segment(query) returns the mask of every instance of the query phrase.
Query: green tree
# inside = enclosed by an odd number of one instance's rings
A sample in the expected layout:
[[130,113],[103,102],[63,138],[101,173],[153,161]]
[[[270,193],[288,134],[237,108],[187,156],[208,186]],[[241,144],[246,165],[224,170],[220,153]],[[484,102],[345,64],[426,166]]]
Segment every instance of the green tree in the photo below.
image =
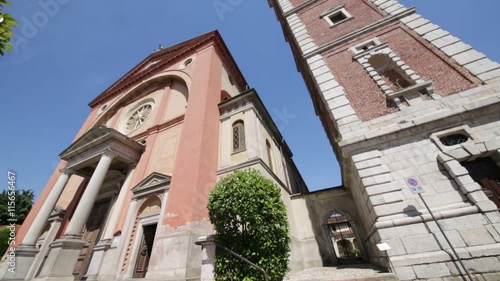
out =
[[3,56],[5,51],[11,52],[13,46],[10,40],[13,36],[12,29],[17,25],[17,21],[13,19],[11,15],[3,12],[3,6],[10,6],[10,3],[6,0],[0,0],[0,56]]
[[[32,207],[34,198],[34,194],[33,190],[16,190],[12,195],[12,191],[3,190],[0,194],[0,225],[7,225],[11,223],[7,220],[12,218],[17,219],[16,224],[22,224]],[[14,205],[11,203],[12,201],[10,197],[14,197]],[[12,208],[9,210],[9,206]]]
[[[222,179],[214,188],[210,194],[208,205],[210,220],[214,224],[217,235],[216,239],[219,243],[240,254],[249,260],[263,268],[269,274],[269,280],[281,281],[288,269],[288,261],[290,249],[290,239],[288,235],[288,224],[285,206],[281,199],[280,189],[271,180],[264,178],[257,170],[238,171]],[[264,280],[262,273],[221,250],[217,250],[215,259],[216,275],[216,281],[240,280],[249,281]]]

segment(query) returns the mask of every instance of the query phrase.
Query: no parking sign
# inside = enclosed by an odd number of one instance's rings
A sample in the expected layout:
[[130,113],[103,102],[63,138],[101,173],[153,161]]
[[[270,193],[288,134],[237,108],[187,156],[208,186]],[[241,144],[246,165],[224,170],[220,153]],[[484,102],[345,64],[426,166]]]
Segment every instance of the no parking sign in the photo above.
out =
[[412,176],[412,177],[405,178],[405,181],[408,186],[413,194],[417,194],[425,192],[421,185],[421,184],[419,180],[416,176]]

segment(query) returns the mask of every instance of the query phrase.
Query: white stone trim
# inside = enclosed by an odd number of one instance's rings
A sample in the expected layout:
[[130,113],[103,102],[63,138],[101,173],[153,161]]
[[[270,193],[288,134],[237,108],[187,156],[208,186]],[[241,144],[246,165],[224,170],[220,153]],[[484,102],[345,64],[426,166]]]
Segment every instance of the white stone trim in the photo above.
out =
[[293,9],[294,8],[292,4],[289,0],[279,0],[277,1],[283,13],[285,13]]
[[[379,38],[375,37],[374,38],[367,40],[348,49],[355,55],[361,55],[362,53],[371,51],[374,47],[376,47],[380,45],[382,45],[382,43]],[[366,50],[362,49],[366,47],[368,47]]]
[[182,61],[179,65],[179,69],[182,70],[186,68],[187,68],[192,65],[196,58],[196,56],[192,56],[190,57],[189,57]]
[[[344,5],[340,5],[337,7],[331,8],[323,13],[322,13],[321,17],[325,20],[326,20],[330,27],[330,28],[341,24],[348,20],[353,18],[353,17],[344,7]],[[337,14],[341,14],[346,18],[342,20],[334,23],[331,19],[332,16],[339,15]]]
[[149,105],[151,106],[151,111],[144,121],[145,122],[152,116],[157,113],[155,112],[156,106],[156,102],[154,98],[149,97],[144,99],[143,99],[130,109],[128,111],[124,118],[121,120],[118,126],[118,131],[124,134],[129,135],[140,128],[142,124],[137,127],[130,130],[127,127],[128,120],[132,117],[136,110],[144,106]]
[[292,14],[286,18],[291,31],[299,47],[303,53],[309,52],[318,48],[314,41],[307,31],[306,27],[297,15],[298,14]]
[[346,95],[343,87],[339,85],[326,63],[321,55],[316,55],[306,60],[311,71],[311,72],[317,83],[319,89],[318,89],[324,99],[326,104],[330,111],[332,118],[338,122],[339,120],[348,119],[349,123],[360,122]]
[[464,167],[459,163],[474,160],[478,158],[487,157],[493,154],[500,158],[500,137],[496,137],[482,142],[474,143],[467,142],[452,150],[445,151],[439,154],[438,155],[437,159],[445,168],[458,185],[463,194],[475,205],[478,207],[481,212],[496,212],[498,209],[496,205],[491,201],[487,197],[481,189],[481,186],[475,182]]
[[[429,96],[434,96],[433,91],[432,82],[422,80],[420,76],[415,73],[406,63],[389,48],[388,44],[383,44],[376,38],[374,38],[350,48],[351,52],[355,54],[354,56],[365,69],[379,87],[386,95],[387,99],[392,100],[401,109],[406,107],[406,104],[400,101],[400,97],[404,97],[407,102],[411,105],[415,105],[424,101],[419,91],[423,89],[426,89]],[[386,55],[389,59],[392,65],[397,68],[396,71],[402,72],[414,85],[394,92],[386,83],[376,70],[372,66],[369,62],[370,58],[376,55]],[[358,50],[368,44],[374,44],[374,46],[366,50]]]
[[[482,81],[488,81],[500,77],[500,64],[489,59],[483,54],[474,50],[468,45],[464,43],[459,39],[450,35],[449,33],[418,14],[414,14],[401,19],[401,22],[416,32],[429,42],[439,49]],[[369,0],[375,5],[389,14],[394,14],[402,9],[391,8],[397,5],[403,6],[393,0]],[[453,47],[444,48],[453,44]]]
[[445,146],[442,142],[441,144],[440,138],[453,134],[463,134],[469,137],[469,139],[464,143],[469,143],[473,144],[476,139],[469,126],[467,125],[457,127],[437,132],[434,133],[430,135],[430,139],[435,143],[438,148],[442,151],[452,150],[460,147],[462,145],[458,144],[453,146]]

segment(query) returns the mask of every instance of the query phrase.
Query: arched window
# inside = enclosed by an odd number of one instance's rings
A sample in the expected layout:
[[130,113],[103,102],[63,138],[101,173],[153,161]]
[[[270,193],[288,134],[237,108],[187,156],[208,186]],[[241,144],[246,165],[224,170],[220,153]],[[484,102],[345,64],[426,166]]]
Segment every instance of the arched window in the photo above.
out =
[[233,153],[239,152],[245,150],[246,147],[245,142],[245,135],[244,124],[242,120],[239,120],[234,123],[233,124]]
[[273,171],[273,157],[271,145],[269,141],[267,139],[266,141],[266,145],[268,160],[268,164],[271,170]]
[[409,81],[408,77],[401,72],[403,72],[398,65],[393,62],[387,54],[377,54],[370,57],[368,61],[370,64],[381,77],[384,81],[387,86],[393,91],[398,91],[408,87],[415,83]]
[[347,214],[344,214],[340,212],[334,212],[328,217],[326,222],[330,237],[331,238],[337,260],[340,263],[352,261],[363,258],[361,256],[361,251],[357,242],[355,231],[352,222]]

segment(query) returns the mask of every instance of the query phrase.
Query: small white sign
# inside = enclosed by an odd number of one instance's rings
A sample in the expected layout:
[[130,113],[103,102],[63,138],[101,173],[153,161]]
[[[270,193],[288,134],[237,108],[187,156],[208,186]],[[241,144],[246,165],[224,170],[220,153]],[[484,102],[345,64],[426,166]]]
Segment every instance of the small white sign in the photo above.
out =
[[391,248],[387,243],[383,242],[383,243],[376,244],[376,245],[380,251],[386,251],[391,249]]
[[416,194],[425,192],[425,190],[423,189],[421,184],[419,180],[416,176],[412,176],[412,177],[405,178],[405,181],[408,186],[413,194]]

